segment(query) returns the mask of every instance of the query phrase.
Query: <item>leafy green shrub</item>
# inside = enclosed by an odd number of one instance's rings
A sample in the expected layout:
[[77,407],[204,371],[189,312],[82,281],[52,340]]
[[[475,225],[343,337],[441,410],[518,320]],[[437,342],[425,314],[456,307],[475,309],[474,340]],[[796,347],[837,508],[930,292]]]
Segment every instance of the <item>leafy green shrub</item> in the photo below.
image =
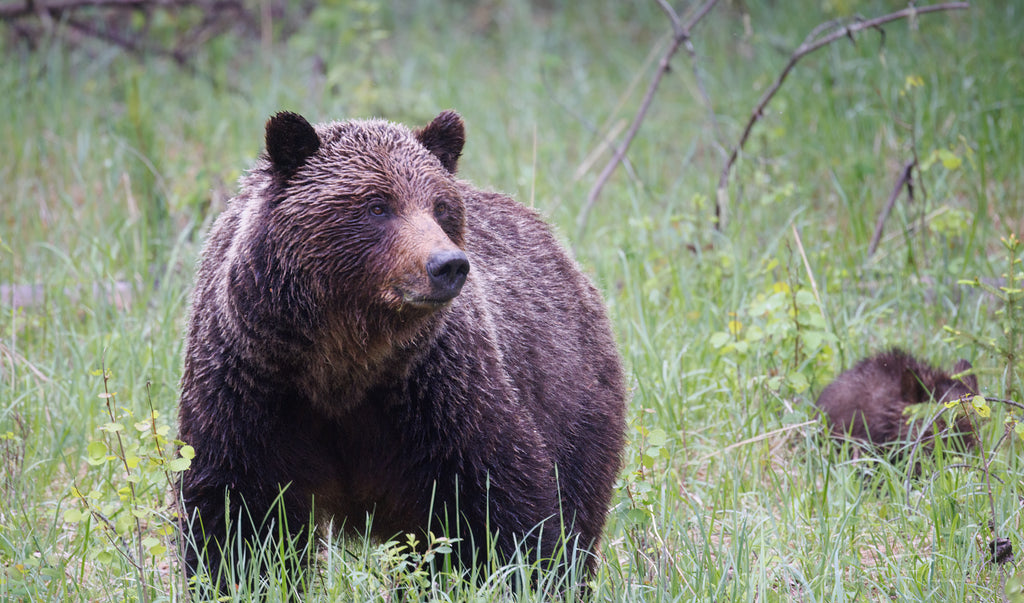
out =
[[195,450],[181,441],[168,438],[170,426],[163,422],[149,399],[149,412],[144,416],[136,416],[129,408],[116,406],[116,393],[109,390],[111,371],[104,369],[93,373],[103,379],[103,392],[99,394],[107,421],[99,427],[97,437],[86,446],[86,462],[92,468],[83,481],[87,486],[72,485],[71,493],[80,503],[79,508],[69,508],[62,513],[65,521],[80,526],[78,536],[91,559],[102,566],[136,572],[139,582],[138,591],[142,600],[147,600],[147,589],[161,594],[168,592],[168,574],[159,571],[158,565],[165,559],[174,567],[172,550],[179,546],[176,505],[173,501],[177,474],[189,468]]

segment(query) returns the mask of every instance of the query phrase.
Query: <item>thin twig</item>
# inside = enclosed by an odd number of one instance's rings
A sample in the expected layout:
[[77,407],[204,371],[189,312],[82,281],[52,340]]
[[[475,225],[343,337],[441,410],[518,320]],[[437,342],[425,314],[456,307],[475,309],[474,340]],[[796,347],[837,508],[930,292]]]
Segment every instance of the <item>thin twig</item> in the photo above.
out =
[[885,207],[878,217],[873,235],[868,252],[868,257],[873,256],[877,249],[881,239],[884,225],[890,215],[901,190],[906,187],[909,201],[913,202],[913,181],[912,177],[913,171],[917,164],[916,159],[913,159],[904,166],[900,177],[893,189],[888,201]]
[[180,0],[63,0],[41,1],[27,0],[20,4],[5,4],[0,7],[0,20],[11,20],[25,17],[36,16],[43,12],[53,16],[58,16],[64,12],[87,8],[126,8],[139,9],[151,6],[169,7],[186,4]]
[[577,226],[580,231],[585,227],[591,210],[606,183],[618,165],[623,159],[649,109],[656,91],[663,77],[670,69],[670,61],[681,45],[689,41],[691,29],[711,10],[718,0],[707,0],[684,25],[674,10],[665,0],[657,0],[660,6],[666,13],[672,23],[673,36],[668,48],[659,62],[659,66],[650,83],[636,115],[628,130],[622,143],[617,147],[613,156],[601,173],[589,194],[586,202],[577,219]]
[[791,224],[792,229],[796,243],[811,285],[813,294],[819,307],[823,319],[825,320],[824,309],[813,272],[811,268],[798,230],[795,224]]
[[747,439],[730,445],[722,449],[718,450],[699,459],[698,463],[702,463],[716,456],[719,456],[726,452],[745,445],[758,442],[775,436],[784,433],[819,423],[819,419],[814,419],[799,423],[788,425]]
[[711,98],[704,84],[703,78],[701,74],[700,65],[692,39],[688,37],[683,44],[684,49],[689,56],[694,78],[698,92],[707,110],[713,136],[714,146],[724,160],[726,156],[725,148],[722,143],[723,138],[720,130],[718,121]]
[[[905,9],[876,18],[834,28],[829,34],[816,38],[811,35],[794,51],[786,65],[769,88],[762,96],[754,108],[739,140],[732,150],[720,175],[716,200],[716,228],[721,228],[723,219],[723,206],[728,200],[727,188],[731,170],[737,159],[739,154],[750,135],[754,125],[760,120],[766,107],[800,59],[809,54],[842,38],[853,39],[854,34],[866,29],[877,28],[882,25],[893,21],[933,12],[968,9],[971,5],[967,2],[950,2],[920,7],[910,6]],[[811,33],[814,34],[822,30],[820,25]]]
[[[245,19],[244,5],[237,0],[217,1],[206,4],[189,0],[28,0],[24,3],[0,6],[0,21],[5,22],[17,31],[23,31],[16,23],[23,18],[34,17],[40,20],[47,30],[53,28],[57,19],[79,34],[117,46],[136,56],[153,55],[170,60],[181,69],[192,76],[206,80],[214,86],[241,96],[245,93],[233,84],[220,81],[196,67],[190,59],[194,47],[217,34],[219,29],[231,25],[225,16],[228,12]],[[205,14],[203,23],[185,33],[175,49],[166,49],[146,41],[145,30],[135,35],[119,34],[112,30],[94,25],[93,20],[77,18],[71,15],[83,15],[82,9],[104,10],[113,15],[118,11],[148,11],[154,8],[168,10],[181,9],[197,5]],[[25,35],[31,40],[31,34]]]
[[1019,403],[1012,400],[992,397],[987,397],[986,395],[985,400],[988,402],[993,402],[1000,403],[1014,407],[1021,410],[1024,410],[1024,404]]

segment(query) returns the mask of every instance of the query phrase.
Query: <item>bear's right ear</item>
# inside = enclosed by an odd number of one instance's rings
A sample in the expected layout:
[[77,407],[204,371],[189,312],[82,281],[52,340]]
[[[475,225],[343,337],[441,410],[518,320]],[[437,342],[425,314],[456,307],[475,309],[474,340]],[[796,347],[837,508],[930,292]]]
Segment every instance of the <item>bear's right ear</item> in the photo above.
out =
[[267,121],[265,139],[267,153],[275,170],[284,175],[289,176],[302,166],[309,157],[318,151],[321,142],[315,130],[306,119],[296,113],[288,112],[279,112]]
[[[976,375],[972,374],[960,378],[960,381],[970,390],[975,394],[980,394]],[[967,359],[960,359],[954,367],[953,372],[954,374],[958,374],[972,370],[973,366]]]
[[464,123],[460,115],[454,111],[446,110],[437,116],[430,124],[415,132],[416,137],[422,145],[439,159],[443,167],[452,174],[456,173],[457,162],[461,154],[465,141]]

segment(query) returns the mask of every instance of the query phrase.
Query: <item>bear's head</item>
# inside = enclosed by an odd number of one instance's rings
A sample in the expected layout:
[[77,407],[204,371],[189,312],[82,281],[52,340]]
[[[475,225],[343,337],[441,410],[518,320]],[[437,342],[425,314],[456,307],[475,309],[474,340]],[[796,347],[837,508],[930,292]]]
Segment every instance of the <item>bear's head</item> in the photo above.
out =
[[469,272],[469,259],[463,250],[465,234],[465,205],[454,175],[465,139],[462,118],[448,110],[417,131],[382,120],[335,122],[313,126],[297,113],[278,113],[266,123],[266,155],[259,171],[263,174],[258,240],[265,245],[273,266],[266,271],[274,275],[285,305],[362,333],[390,334],[415,328],[415,323],[447,306],[460,292]]

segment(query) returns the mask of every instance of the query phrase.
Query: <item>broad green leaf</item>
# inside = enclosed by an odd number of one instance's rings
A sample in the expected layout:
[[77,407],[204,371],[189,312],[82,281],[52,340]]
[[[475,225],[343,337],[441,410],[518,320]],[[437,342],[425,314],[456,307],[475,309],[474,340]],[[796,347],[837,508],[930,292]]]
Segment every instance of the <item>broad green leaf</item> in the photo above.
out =
[[114,554],[111,552],[106,550],[102,550],[95,554],[95,560],[101,564],[107,565],[111,563],[114,559]]
[[712,334],[709,340],[710,345],[715,348],[721,348],[732,340],[729,334],[724,332],[717,332]]
[[662,428],[656,428],[652,429],[648,437],[648,443],[650,446],[659,448],[665,445],[668,440],[668,435]]
[[87,445],[86,453],[89,459],[94,460],[104,459],[108,451],[106,444],[102,441],[94,440]]
[[962,163],[962,160],[952,152],[946,149],[939,149],[938,155],[944,167],[949,170],[954,170],[960,167]]
[[972,405],[979,416],[986,418],[990,416],[991,410],[984,396],[977,395],[972,398]]
[[806,377],[802,373],[796,372],[788,375],[786,379],[787,382],[796,393],[801,393],[809,388],[809,383]]
[[187,470],[191,464],[191,459],[182,457],[183,458],[173,459],[167,463],[167,470],[173,473],[181,472]]

